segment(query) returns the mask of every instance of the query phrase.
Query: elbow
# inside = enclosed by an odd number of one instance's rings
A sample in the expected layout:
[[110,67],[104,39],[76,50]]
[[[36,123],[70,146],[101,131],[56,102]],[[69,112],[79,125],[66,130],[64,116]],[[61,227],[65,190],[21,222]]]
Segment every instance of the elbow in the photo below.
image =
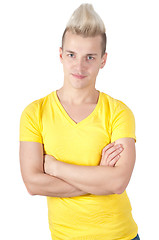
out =
[[115,187],[114,194],[121,194],[126,190],[127,184],[124,180],[120,180],[122,181],[118,181]]
[[40,174],[35,173],[37,174],[31,174],[27,176],[26,175],[22,175],[23,181],[28,192],[31,196],[39,195],[40,192],[38,191],[40,190],[39,185],[39,179],[38,175]]
[[36,194],[32,185],[33,184],[31,184],[27,182],[27,184],[25,181],[24,183],[29,194],[32,196],[36,195]]
[[27,178],[28,179],[24,178],[26,179],[23,178],[23,181],[28,192],[31,196],[37,195],[35,191],[36,189],[35,184],[31,179]]
[[33,196],[37,195],[35,191],[34,191],[32,187],[28,187],[27,190],[30,195]]
[[115,182],[114,184],[109,185],[109,188],[108,185],[106,187],[105,184],[102,186],[95,187],[91,188],[91,191],[89,192],[90,194],[99,195],[107,195],[118,194],[122,194],[125,190],[126,188],[123,183],[118,181],[119,182]]
[[116,188],[114,194],[122,194],[124,192],[126,188],[123,187],[123,186],[119,186],[121,187]]

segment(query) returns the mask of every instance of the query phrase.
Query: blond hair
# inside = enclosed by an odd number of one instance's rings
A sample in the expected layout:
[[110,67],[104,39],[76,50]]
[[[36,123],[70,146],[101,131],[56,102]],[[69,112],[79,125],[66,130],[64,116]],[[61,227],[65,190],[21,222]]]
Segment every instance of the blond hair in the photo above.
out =
[[106,35],[106,31],[105,26],[102,20],[98,14],[95,11],[92,5],[93,4],[82,4],[74,11],[71,17],[66,26],[65,30],[63,34],[62,41],[62,47],[63,49],[64,39],[65,35],[68,30],[74,34],[80,35],[84,37],[94,37],[98,35],[101,35],[102,39],[102,56],[103,56],[106,50],[106,42],[107,40]]

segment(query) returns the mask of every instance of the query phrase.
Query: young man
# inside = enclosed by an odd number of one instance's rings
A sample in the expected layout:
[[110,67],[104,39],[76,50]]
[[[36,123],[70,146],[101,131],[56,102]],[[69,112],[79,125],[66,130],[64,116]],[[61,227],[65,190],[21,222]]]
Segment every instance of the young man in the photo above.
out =
[[100,69],[104,67],[107,58],[106,47],[106,40],[105,27],[101,19],[90,4],[83,4],[74,12],[63,34],[62,45],[60,49],[60,60],[63,65],[64,77],[64,83],[62,87],[43,98],[35,101],[26,107],[21,116],[20,129],[20,156],[21,170],[24,182],[28,190],[31,195],[43,195],[48,197],[49,221],[52,239],[59,239],[63,240],[70,239],[88,239],[112,240],[119,239],[124,240],[139,239],[137,234],[138,228],[131,214],[131,206],[125,190],[131,177],[135,162],[135,126],[133,114],[129,108],[123,103],[95,89],[96,78]]

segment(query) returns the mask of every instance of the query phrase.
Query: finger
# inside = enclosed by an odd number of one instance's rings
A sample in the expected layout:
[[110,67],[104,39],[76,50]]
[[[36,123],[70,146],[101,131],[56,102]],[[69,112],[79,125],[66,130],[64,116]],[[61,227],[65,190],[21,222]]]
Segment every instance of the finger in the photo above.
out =
[[110,153],[108,157],[107,156],[107,161],[108,163],[114,159],[116,157],[124,150],[123,147],[119,147],[121,148],[116,149],[114,152]]
[[[115,147],[113,142],[112,144],[108,144],[103,150],[102,152],[102,156],[101,160],[100,165],[106,165],[112,160],[113,160],[113,159],[116,155],[120,153],[121,152],[116,152],[115,154],[115,152],[117,149],[122,148],[124,149],[122,144],[116,144]],[[110,155],[113,153],[114,151],[114,155]],[[108,163],[107,162],[108,160]]]
[[100,164],[100,165],[109,166],[114,166],[116,163],[120,158],[120,154],[117,155],[109,161],[106,161],[108,160],[103,158]]
[[113,160],[108,163],[108,166],[114,167],[117,162],[120,158],[120,155],[117,155]]
[[103,151],[107,151],[109,149],[114,146],[115,142],[114,142],[112,143],[111,143],[107,145],[103,148]]
[[122,144],[116,144],[116,146],[114,141],[113,143],[109,144],[103,148],[103,151],[107,151],[113,149],[114,151],[114,147],[116,149],[122,146]]
[[102,155],[106,154],[106,158],[107,157],[115,151],[121,147],[122,148],[123,148],[122,144],[116,144],[116,145],[111,147],[108,149],[103,151],[102,154]]

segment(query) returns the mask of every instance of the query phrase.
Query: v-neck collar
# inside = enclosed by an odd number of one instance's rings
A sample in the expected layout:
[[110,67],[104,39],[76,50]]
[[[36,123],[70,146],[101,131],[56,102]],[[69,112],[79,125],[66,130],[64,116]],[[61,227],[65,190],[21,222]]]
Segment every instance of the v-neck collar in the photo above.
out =
[[101,94],[103,94],[99,91],[98,90],[99,94],[98,101],[95,108],[94,109],[88,116],[79,122],[77,123],[70,117],[64,108],[59,99],[57,95],[57,90],[53,92],[53,95],[57,105],[60,110],[69,123],[75,127],[81,126],[82,125],[88,122],[89,122],[90,119],[95,115],[99,108],[101,104],[100,105],[101,99]]

